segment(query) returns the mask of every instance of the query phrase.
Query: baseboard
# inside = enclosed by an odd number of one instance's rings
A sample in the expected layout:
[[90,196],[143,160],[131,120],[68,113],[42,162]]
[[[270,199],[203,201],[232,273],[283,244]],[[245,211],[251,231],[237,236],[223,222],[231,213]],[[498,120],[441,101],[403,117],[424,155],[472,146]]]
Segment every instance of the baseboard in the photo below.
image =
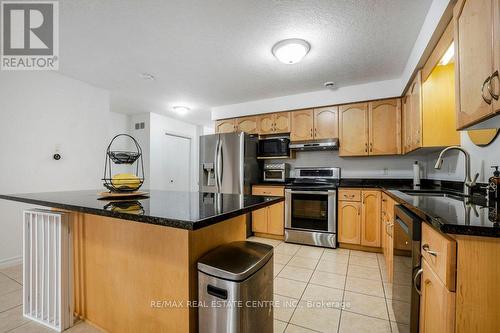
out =
[[356,244],[343,243],[339,243],[339,248],[343,248],[348,249],[363,251],[367,252],[382,253],[382,248],[371,247],[358,245]]
[[0,260],[0,269],[6,268],[11,266],[15,266],[21,264],[22,264],[22,256],[20,256],[16,257],[3,259]]
[[269,234],[261,233],[254,232],[254,236],[264,238],[279,240],[284,240],[284,236],[274,235]]

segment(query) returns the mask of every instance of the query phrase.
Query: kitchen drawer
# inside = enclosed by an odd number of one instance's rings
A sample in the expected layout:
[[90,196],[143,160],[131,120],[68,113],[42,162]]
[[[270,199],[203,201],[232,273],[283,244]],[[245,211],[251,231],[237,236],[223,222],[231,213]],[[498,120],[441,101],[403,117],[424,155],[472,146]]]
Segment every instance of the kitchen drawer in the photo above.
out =
[[353,189],[339,189],[338,193],[339,195],[339,200],[344,201],[361,201],[361,190]]
[[284,186],[263,186],[257,185],[259,186],[253,186],[252,189],[252,195],[269,196],[278,196],[283,197],[284,195]]
[[426,260],[430,267],[450,291],[455,291],[456,277],[456,242],[444,236],[425,223],[422,223],[422,242],[421,253],[424,259]]

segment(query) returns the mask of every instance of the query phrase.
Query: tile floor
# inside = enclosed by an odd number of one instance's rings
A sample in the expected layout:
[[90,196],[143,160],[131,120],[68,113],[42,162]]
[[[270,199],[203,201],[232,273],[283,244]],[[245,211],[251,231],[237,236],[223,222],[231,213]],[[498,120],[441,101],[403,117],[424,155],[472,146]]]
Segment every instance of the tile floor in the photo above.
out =
[[[384,273],[385,265],[381,254],[342,249],[326,249],[285,243],[280,241],[254,237],[248,239],[265,243],[275,246],[274,263],[274,274],[275,310],[274,333],[313,332],[367,332],[371,333],[386,332],[408,332],[408,325],[391,321],[394,317],[391,302],[399,302],[403,308],[406,303],[391,299],[391,285],[385,281]],[[0,332],[25,333],[48,333],[53,331],[22,317],[22,274],[20,265],[0,270]],[[97,333],[97,330],[85,323],[80,323],[65,332],[76,333]]]
[[280,241],[254,237],[249,240],[265,243],[274,246],[274,298],[275,302],[274,317],[274,333],[311,332],[367,332],[371,333],[386,332],[409,332],[408,323],[395,323],[391,302],[399,302],[403,310],[408,304],[391,298],[392,285],[386,282],[385,273],[385,262],[382,254],[343,249],[328,249],[285,243]]

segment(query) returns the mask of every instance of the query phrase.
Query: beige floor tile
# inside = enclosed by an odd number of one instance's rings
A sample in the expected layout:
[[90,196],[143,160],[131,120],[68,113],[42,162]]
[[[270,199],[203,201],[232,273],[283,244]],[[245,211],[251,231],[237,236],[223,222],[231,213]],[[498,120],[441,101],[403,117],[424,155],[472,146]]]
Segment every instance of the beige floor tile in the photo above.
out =
[[2,273],[0,273],[0,283],[11,280],[13,280]]
[[319,302],[330,303],[329,306],[337,308],[342,308],[343,295],[344,291],[340,289],[331,288],[312,284],[308,284],[302,296],[301,300],[309,302]]
[[303,257],[298,256],[298,254],[292,258],[288,263],[288,265],[298,267],[310,269],[315,269],[318,262],[318,259]]
[[55,331],[35,322],[30,322],[17,328],[11,331],[8,332],[10,333],[54,333]]
[[273,307],[274,315],[274,319],[280,320],[288,323],[298,303],[298,300],[292,298],[274,294],[274,309]]
[[394,322],[391,322],[392,333],[410,333],[410,329],[408,325],[406,325]]
[[312,333],[317,331],[310,330],[306,328],[298,326],[292,324],[288,324],[287,328],[285,332],[286,333]]
[[296,256],[298,256],[308,258],[319,259],[325,250],[323,248],[307,246],[301,246],[301,248],[297,251]]
[[276,246],[274,250],[275,253],[280,253],[293,256],[294,255],[295,255],[301,246],[296,244],[286,243],[283,242]]
[[270,245],[274,247],[275,247],[282,243],[282,241],[278,240],[265,238],[252,236],[246,240],[249,241],[257,242]]
[[384,297],[384,292],[381,281],[360,278],[350,277],[348,275],[345,289],[351,291],[364,294],[375,296]]
[[351,258],[353,256],[354,256],[366,258],[371,258],[375,259],[377,258],[377,254],[372,252],[362,251],[355,250],[351,250],[350,253]]
[[292,255],[289,255],[281,253],[274,253],[273,257],[274,263],[277,263],[285,265],[289,262],[292,257]]
[[286,265],[278,275],[278,277],[286,278],[295,280],[299,281],[308,282],[311,277],[313,270],[304,268],[302,268]]
[[349,264],[347,275],[349,277],[353,277],[370,279],[374,280],[381,281],[381,276],[379,268],[370,267],[354,265],[353,264]]
[[3,295],[11,292],[17,290],[22,289],[22,285],[13,280],[9,278],[7,278],[7,279],[0,282],[0,295]]
[[378,268],[378,262],[376,258],[369,258],[357,256],[352,256],[352,254],[349,258],[349,264],[357,265],[360,266],[364,266],[369,267]]
[[66,333],[100,333],[103,332],[99,330],[89,324],[85,322],[78,322],[77,324],[68,330],[64,331]]
[[321,260],[331,261],[341,263],[348,263],[349,259],[349,254],[333,252],[325,250],[321,258]]
[[393,282],[391,282],[395,284],[402,285],[411,286],[413,282],[412,279],[412,275],[411,271],[407,272],[393,272]]
[[7,310],[20,305],[22,304],[22,291],[23,290],[19,289],[2,295],[0,295],[0,312]]
[[[401,285],[394,285],[391,283],[383,283],[384,288],[385,296],[388,299],[393,299],[406,302],[409,303],[411,302],[411,290],[412,289],[407,286]],[[394,292],[393,290],[394,287]]]
[[408,325],[410,324],[410,320],[411,304],[409,303],[404,302],[395,300],[388,300],[389,317],[391,321],[397,322],[403,324]]
[[29,321],[23,317],[22,310],[22,306],[18,306],[6,311],[0,313],[0,332],[6,332],[22,325]]
[[274,293],[284,296],[300,299],[308,283],[284,278],[278,277],[274,281]]
[[342,333],[390,333],[391,329],[389,321],[384,320],[370,317],[349,312],[343,310],[341,317],[340,327],[339,332]]
[[333,248],[325,248],[324,254],[325,253],[333,253],[338,254],[349,255],[350,251],[349,249],[339,248],[331,249]]
[[287,323],[282,321],[276,320],[274,320],[274,326],[273,333],[281,333],[285,332],[286,326],[287,328]]
[[347,263],[332,261],[321,259],[318,264],[316,268],[316,270],[326,272],[338,274],[342,275],[346,275],[347,273]]
[[19,265],[16,265],[0,269],[0,273],[2,273],[10,277],[18,277],[16,276],[22,275],[22,264],[17,264]]
[[307,302],[300,302],[294,313],[290,322],[291,324],[298,325],[303,327],[321,332],[331,332],[333,328],[338,327],[338,324],[340,316],[340,309],[332,308],[324,306],[320,307],[314,306],[308,306]]
[[317,271],[315,271],[311,278],[310,283],[338,289],[344,289],[346,277],[343,275],[332,273]]
[[387,320],[389,319],[387,310],[386,301],[383,297],[370,296],[362,294],[346,291],[344,295],[345,311],[353,312],[365,315],[382,319]]
[[285,265],[277,263],[274,263],[273,272],[274,273],[274,277],[276,277],[279,273],[285,266]]

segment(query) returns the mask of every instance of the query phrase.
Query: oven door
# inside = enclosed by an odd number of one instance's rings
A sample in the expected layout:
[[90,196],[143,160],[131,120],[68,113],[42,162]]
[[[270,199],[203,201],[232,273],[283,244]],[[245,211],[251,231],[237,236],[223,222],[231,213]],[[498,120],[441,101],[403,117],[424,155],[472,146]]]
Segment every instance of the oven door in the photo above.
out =
[[264,170],[264,175],[263,180],[267,182],[285,182],[285,170]]
[[285,227],[288,229],[321,232],[336,233],[336,190],[322,191],[295,191],[292,189],[287,189],[285,192]]

